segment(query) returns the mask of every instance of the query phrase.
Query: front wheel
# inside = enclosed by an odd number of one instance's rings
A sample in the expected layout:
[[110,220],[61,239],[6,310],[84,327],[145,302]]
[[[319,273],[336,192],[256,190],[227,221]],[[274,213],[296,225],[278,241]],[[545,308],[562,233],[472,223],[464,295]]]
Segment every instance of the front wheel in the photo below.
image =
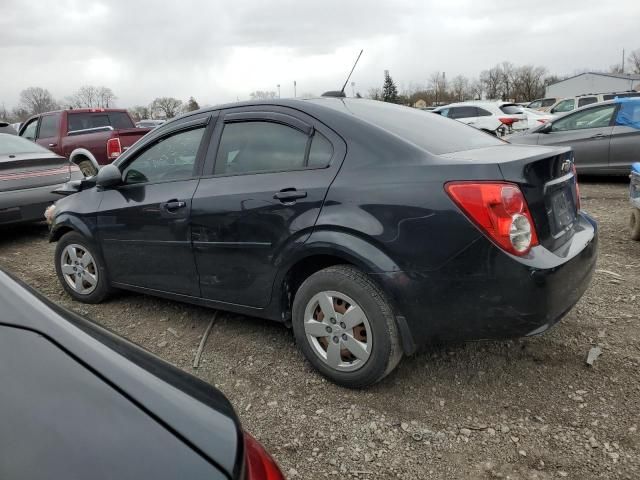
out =
[[85,303],[100,303],[110,294],[110,288],[105,267],[94,247],[81,235],[75,232],[68,232],[57,242],[55,253],[55,265],[58,278],[65,291],[73,298]]
[[378,382],[395,368],[402,356],[397,327],[391,307],[385,296],[366,274],[351,266],[341,265],[324,269],[310,276],[301,286],[295,295],[293,307],[293,328],[297,343],[305,356],[319,372],[337,384],[353,388],[364,387]]

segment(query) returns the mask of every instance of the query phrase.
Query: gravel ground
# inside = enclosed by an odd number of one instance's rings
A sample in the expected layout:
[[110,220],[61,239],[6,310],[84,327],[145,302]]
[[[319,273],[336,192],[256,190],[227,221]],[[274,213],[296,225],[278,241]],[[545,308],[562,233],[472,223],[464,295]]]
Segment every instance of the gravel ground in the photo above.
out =
[[[141,295],[122,293],[102,305],[85,305],[71,301],[58,285],[52,261],[54,246],[46,241],[46,228],[41,225],[0,230],[0,264],[51,298],[132,340],[166,360],[218,386],[231,399],[245,427],[268,448],[289,478],[413,478],[544,479],[640,478],[640,348],[638,324],[640,319],[640,243],[631,241],[626,230],[629,210],[625,182],[597,179],[582,183],[583,207],[599,220],[601,237],[598,271],[587,294],[561,323],[543,336],[514,341],[470,343],[433,348],[402,361],[398,369],[381,383],[367,390],[349,391],[327,382],[313,371],[297,351],[291,331],[278,324],[220,312],[203,353],[201,367],[194,370],[191,366],[200,339],[214,311]],[[598,345],[603,353],[590,368],[584,361],[589,350]]]

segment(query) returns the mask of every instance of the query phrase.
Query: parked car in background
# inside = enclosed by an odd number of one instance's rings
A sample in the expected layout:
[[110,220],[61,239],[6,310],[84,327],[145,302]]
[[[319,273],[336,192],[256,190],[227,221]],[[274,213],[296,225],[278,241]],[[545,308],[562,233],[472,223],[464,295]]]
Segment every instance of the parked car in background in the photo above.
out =
[[95,174],[101,166],[110,163],[150,130],[136,128],[128,112],[123,109],[72,109],[44,113],[30,118],[23,123],[19,132],[20,136],[31,140],[78,165],[84,176],[90,176]]
[[526,117],[527,121],[527,125],[528,129],[534,128],[539,126],[555,118],[555,116],[546,112],[541,111],[528,108],[523,108],[522,110]]
[[441,107],[437,108],[432,112],[445,117],[450,118],[474,127],[485,132],[496,135],[501,134],[515,130],[523,130],[528,128],[528,124],[527,119],[523,112],[521,107],[514,103],[495,101],[470,101],[466,102],[454,103]]
[[165,121],[167,120],[158,120],[144,119],[137,122],[136,122],[135,126],[138,128],[148,128],[152,129],[157,127],[167,122]]
[[407,107],[362,99],[325,97],[320,99],[247,102],[200,110],[173,120],[153,131],[94,177],[67,185],[69,196],[58,201],[50,213],[51,241],[57,242],[54,263],[62,287],[75,300],[92,303],[102,302],[116,287],[292,324],[297,344],[314,367],[334,382],[351,388],[374,384],[394,369],[402,356],[431,341],[508,337],[538,334],[553,326],[579,299],[587,287],[596,261],[597,228],[595,222],[580,210],[571,149],[512,145],[463,124]]
[[0,478],[5,479],[113,479],[202,479],[285,480],[275,462],[257,441],[243,430],[231,404],[220,391],[94,323],[54,304],[0,270],[0,405]]
[[521,135],[515,135],[508,138],[509,142],[519,144],[570,146],[574,151],[576,167],[580,173],[615,174],[628,175],[632,163],[637,161],[640,150],[640,98],[627,98],[612,101],[602,102],[582,108],[546,123]]
[[588,105],[605,101],[612,100],[616,98],[623,98],[640,97],[640,92],[630,91],[626,91],[624,92],[617,92],[594,94],[587,94],[568,98],[560,99],[553,105],[549,109],[549,113],[557,115],[566,113]]
[[66,159],[34,143],[13,134],[0,133],[0,225],[44,220],[44,212],[47,207],[61,197],[51,192],[66,182],[83,178],[77,167]]
[[11,127],[15,130],[16,134],[18,133],[22,124],[22,122],[16,122],[18,123],[13,123],[12,122]]
[[526,107],[527,108],[544,112],[546,112],[560,99],[555,97],[548,97],[534,100],[527,104]]
[[4,122],[0,121],[0,133],[3,134],[9,134],[16,135],[17,131],[14,129],[12,125],[7,122]]

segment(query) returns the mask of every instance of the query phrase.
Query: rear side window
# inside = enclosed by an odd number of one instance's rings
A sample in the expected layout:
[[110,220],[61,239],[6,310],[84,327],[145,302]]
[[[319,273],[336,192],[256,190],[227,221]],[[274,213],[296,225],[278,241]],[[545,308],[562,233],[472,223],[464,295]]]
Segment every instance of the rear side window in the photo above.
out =
[[109,112],[108,114],[111,126],[115,129],[122,129],[135,128],[134,124],[128,114],[124,112]]
[[282,124],[264,121],[231,122],[225,125],[220,142],[216,158],[214,174],[239,174],[253,172],[261,172],[291,170],[304,168],[309,136],[298,130]]
[[324,167],[329,164],[333,154],[333,147],[327,138],[318,132],[315,132],[309,151],[308,166],[311,167]]
[[466,118],[472,118],[477,116],[476,112],[476,108],[471,106],[464,106],[460,107],[454,107],[450,108],[449,112],[448,117],[453,119]]
[[479,107],[475,110],[477,110],[477,115],[478,117],[487,116],[492,116],[492,113],[482,108]]
[[39,129],[38,138],[44,138],[55,137],[58,133],[58,129],[60,114],[54,114],[52,115],[46,115],[41,118],[40,131]]
[[579,99],[578,100],[578,108],[583,106],[588,105],[593,103],[597,103],[597,98],[595,97],[584,97]]
[[499,107],[502,112],[506,114],[519,114],[523,113],[522,107],[519,106],[514,104],[504,104]]

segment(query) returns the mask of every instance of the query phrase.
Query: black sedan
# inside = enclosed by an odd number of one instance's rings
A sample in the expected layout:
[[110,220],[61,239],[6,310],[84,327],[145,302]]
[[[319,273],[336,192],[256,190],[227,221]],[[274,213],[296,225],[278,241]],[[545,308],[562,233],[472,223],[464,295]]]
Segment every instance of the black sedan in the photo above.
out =
[[580,210],[571,149],[512,145],[452,120],[404,107],[361,99],[322,98],[233,104],[190,113],[157,128],[93,178],[66,186],[71,195],[59,201],[51,217],[51,241],[58,241],[54,261],[61,284],[70,295],[83,302],[101,302],[115,287],[271,319],[291,325],[302,352],[320,372],[341,385],[356,387],[374,383],[393,370],[402,357],[430,341],[508,337],[538,334],[552,326],[577,302],[589,284],[597,256],[597,223]]
[[64,158],[34,143],[15,135],[0,132],[0,225],[43,220],[46,207],[53,203],[60,196],[51,192],[71,179],[83,178],[77,167]]
[[280,480],[284,478],[273,460],[256,440],[243,431],[231,405],[221,392],[210,385],[162,361],[149,353],[91,322],[51,303],[25,285],[0,271],[0,432],[0,479],[208,479]]

